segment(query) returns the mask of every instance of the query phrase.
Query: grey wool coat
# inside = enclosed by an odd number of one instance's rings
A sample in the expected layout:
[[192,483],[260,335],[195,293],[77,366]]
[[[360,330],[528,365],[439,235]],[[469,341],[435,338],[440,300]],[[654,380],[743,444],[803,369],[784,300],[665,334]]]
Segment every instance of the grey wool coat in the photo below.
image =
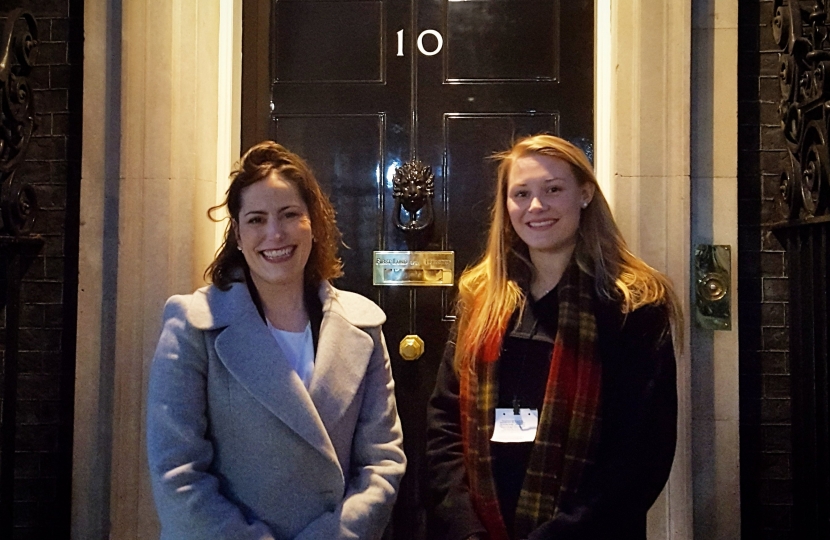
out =
[[151,369],[147,417],[147,443],[152,486],[164,540],[273,539],[323,540],[380,538],[388,520],[405,467],[401,429],[395,403],[389,358],[381,329],[386,314],[370,300],[323,283],[319,290],[323,311],[313,375],[308,391],[286,359],[256,309],[245,283],[235,283],[226,292],[209,285],[190,295],[172,296],[165,306],[163,328]]

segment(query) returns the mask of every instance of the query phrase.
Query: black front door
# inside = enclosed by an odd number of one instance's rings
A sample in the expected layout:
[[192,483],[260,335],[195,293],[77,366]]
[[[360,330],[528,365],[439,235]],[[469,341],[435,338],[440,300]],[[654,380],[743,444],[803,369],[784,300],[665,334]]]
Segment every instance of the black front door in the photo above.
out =
[[[455,252],[455,278],[482,252],[488,222],[495,168],[488,155],[508,147],[514,136],[545,131],[590,145],[593,133],[593,0],[275,0],[248,0],[243,11],[243,149],[268,136],[305,157],[332,198],[347,248],[341,250],[346,272],[336,286],[364,294],[378,302],[389,317],[384,329],[390,352],[409,465],[397,503],[391,531],[396,540],[426,538],[422,492],[425,486],[425,409],[452,319],[453,287],[379,287],[372,284],[373,250],[443,250]],[[397,167],[416,159],[434,172],[434,223],[425,234],[405,233],[395,226],[392,180]],[[398,352],[401,339],[415,333],[425,341],[423,357],[406,362]]]

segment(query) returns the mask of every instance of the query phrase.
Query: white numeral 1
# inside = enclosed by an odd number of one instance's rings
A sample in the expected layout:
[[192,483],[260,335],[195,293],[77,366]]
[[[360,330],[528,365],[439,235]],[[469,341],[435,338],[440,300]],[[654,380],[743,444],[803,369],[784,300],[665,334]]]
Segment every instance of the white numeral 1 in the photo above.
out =
[[397,32],[398,42],[397,56],[404,56],[403,49],[403,44],[404,30],[402,29]]

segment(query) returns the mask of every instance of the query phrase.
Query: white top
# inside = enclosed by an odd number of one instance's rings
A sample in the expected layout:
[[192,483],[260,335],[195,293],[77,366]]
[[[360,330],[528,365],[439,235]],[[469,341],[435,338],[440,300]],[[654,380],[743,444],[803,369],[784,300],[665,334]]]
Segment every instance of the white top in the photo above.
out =
[[314,353],[312,335],[310,323],[307,324],[303,332],[293,332],[281,330],[276,328],[267,320],[267,325],[277,343],[283,352],[286,358],[300,378],[307,389],[309,388],[314,367]]

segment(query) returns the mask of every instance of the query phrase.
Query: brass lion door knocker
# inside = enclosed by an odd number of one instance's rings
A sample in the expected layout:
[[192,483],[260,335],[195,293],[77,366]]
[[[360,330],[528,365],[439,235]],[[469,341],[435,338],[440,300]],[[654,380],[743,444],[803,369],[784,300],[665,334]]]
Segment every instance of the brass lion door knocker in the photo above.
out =
[[393,196],[395,200],[394,219],[396,227],[405,232],[423,231],[433,223],[434,217],[433,207],[434,187],[434,175],[431,171],[431,167],[423,164],[419,161],[413,160],[397,168],[393,178]]

